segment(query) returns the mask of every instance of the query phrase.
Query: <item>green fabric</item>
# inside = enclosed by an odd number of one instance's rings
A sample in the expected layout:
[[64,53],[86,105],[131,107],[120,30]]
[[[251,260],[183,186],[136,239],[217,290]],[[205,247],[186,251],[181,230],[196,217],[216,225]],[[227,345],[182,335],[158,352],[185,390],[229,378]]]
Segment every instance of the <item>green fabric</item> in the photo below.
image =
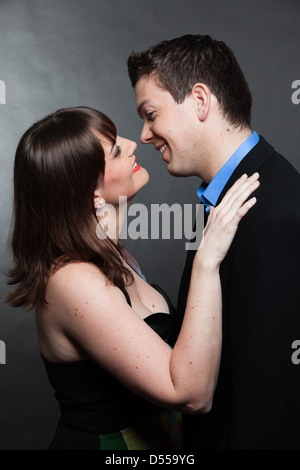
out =
[[99,435],[100,445],[100,450],[128,450],[128,448],[125,442],[121,433],[122,432],[114,432],[116,433],[112,433],[103,435]]
[[162,410],[157,416],[153,415],[146,418],[132,426],[119,431],[108,434],[99,434],[100,446],[100,450],[161,450],[165,449],[172,450],[182,450],[182,418],[181,414],[170,410]]

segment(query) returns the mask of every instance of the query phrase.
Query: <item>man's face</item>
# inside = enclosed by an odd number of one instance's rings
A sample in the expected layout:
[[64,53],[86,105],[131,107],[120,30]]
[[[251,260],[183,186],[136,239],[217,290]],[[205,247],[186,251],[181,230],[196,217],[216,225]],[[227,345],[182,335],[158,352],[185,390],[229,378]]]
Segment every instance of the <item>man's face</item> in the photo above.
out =
[[199,160],[197,163],[197,156],[199,159],[199,121],[197,117],[196,107],[196,103],[192,96],[187,96],[184,102],[180,104],[176,103],[171,94],[160,86],[153,76],[144,76],[137,83],[135,88],[137,109],[139,115],[145,121],[141,135],[141,142],[145,144],[152,143],[156,150],[160,151],[163,159],[168,165],[168,171],[175,176],[189,176],[198,174]]

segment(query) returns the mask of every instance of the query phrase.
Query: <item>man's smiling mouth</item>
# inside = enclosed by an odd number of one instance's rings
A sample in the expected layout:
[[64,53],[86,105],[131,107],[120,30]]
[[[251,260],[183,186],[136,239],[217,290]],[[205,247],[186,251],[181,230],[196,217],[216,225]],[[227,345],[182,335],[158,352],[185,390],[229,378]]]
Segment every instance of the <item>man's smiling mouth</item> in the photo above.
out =
[[167,147],[167,145],[165,144],[161,146],[159,150],[163,155],[164,150],[165,151]]

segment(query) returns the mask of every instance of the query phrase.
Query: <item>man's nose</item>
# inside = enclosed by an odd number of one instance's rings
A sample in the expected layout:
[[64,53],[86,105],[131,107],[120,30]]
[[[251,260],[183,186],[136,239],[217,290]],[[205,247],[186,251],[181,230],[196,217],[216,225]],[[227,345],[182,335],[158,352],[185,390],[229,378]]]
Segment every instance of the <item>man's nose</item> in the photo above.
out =
[[144,123],[144,125],[141,134],[140,139],[143,144],[147,144],[150,143],[153,136],[153,134],[148,123]]

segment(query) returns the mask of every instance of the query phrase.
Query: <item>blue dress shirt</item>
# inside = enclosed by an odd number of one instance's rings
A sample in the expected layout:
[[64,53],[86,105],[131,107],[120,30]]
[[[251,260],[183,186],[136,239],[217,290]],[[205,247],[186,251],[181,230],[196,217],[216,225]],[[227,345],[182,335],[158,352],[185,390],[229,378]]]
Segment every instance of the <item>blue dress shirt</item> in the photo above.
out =
[[247,138],[238,148],[218,172],[212,180],[208,185],[204,181],[200,186],[197,191],[197,195],[206,207],[206,212],[209,213],[209,208],[211,205],[215,206],[221,193],[229,179],[232,174],[242,160],[259,141],[259,137],[257,133],[253,131],[252,135]]

